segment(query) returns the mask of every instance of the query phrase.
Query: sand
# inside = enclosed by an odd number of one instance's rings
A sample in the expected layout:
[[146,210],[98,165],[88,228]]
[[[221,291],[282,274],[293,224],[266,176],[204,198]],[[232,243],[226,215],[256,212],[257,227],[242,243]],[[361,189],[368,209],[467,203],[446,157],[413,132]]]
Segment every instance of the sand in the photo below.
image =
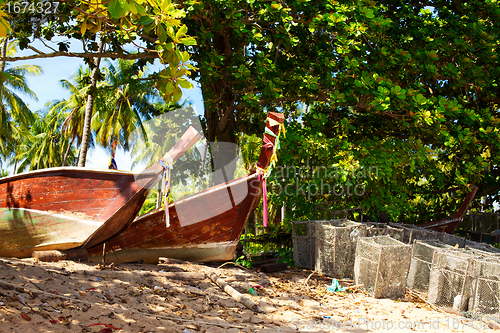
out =
[[[83,262],[63,261],[52,263],[41,262],[34,259],[13,259],[1,258],[0,263],[0,332],[98,332],[102,333],[121,332],[211,332],[330,332],[334,331],[353,332],[391,331],[400,332],[470,332],[491,331],[486,322],[464,318],[457,314],[430,306],[417,297],[408,296],[400,300],[378,299],[370,297],[358,287],[350,291],[333,293],[327,292],[326,287],[331,284],[331,279],[306,270],[291,269],[275,273],[267,273],[246,270],[227,263],[224,267],[190,264],[158,265],[137,264],[103,265]],[[260,313],[254,312],[232,298],[203,274],[201,279],[181,280],[163,277],[164,272],[184,272],[214,273],[259,306]],[[258,285],[263,288],[256,288],[258,296],[249,295],[247,285]],[[352,285],[351,281],[340,280],[342,286]]]

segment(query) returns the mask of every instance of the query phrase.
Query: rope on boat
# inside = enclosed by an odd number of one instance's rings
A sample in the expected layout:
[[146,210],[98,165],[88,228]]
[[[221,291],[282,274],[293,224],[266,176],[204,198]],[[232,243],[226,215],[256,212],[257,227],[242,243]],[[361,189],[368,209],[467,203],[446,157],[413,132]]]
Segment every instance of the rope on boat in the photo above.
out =
[[265,129],[265,133],[275,138],[275,142],[274,144],[264,135],[264,142],[263,147],[268,148],[272,148],[273,152],[270,159],[270,162],[266,169],[261,168],[257,166],[257,169],[259,177],[259,182],[262,178],[263,186],[263,226],[267,228],[267,221],[268,217],[267,210],[267,191],[266,178],[269,176],[277,161],[277,156],[276,152],[280,147],[280,135],[283,131],[283,135],[286,139],[286,132],[284,124],[282,124],[273,119],[269,117],[266,119],[269,123],[270,127],[279,125],[279,130],[277,134],[274,134],[266,125]]
[[169,211],[168,204],[168,199],[170,192],[171,174],[171,170],[173,167],[173,160],[170,155],[166,154],[166,162],[162,157],[159,161],[164,170],[162,178],[161,189],[162,193],[163,193],[165,217],[166,225],[167,229],[170,225]]

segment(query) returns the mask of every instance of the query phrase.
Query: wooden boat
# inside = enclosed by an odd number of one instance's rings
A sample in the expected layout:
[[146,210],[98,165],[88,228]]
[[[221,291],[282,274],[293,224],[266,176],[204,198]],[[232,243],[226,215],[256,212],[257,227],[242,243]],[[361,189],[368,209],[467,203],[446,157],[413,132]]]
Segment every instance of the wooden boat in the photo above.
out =
[[[0,179],[0,256],[28,257],[35,250],[64,250],[78,247],[89,248],[102,243],[128,227],[142,207],[150,188],[158,179],[164,169],[159,162],[140,173],[109,170],[100,170],[72,167],[62,167],[39,170],[11,176]],[[162,159],[170,158],[175,161],[200,138],[200,134],[191,127]]]
[[[262,182],[259,178],[256,170],[252,170],[249,175],[215,186],[170,204],[169,208],[170,226],[166,227],[165,209],[157,209],[136,219],[127,230],[106,242],[106,262],[113,262],[118,263],[142,260],[148,263],[157,263],[160,257],[166,257],[201,262],[232,260],[244,226],[250,213],[259,202]],[[258,168],[266,169],[270,163],[271,157],[274,151],[275,137],[266,133],[263,141],[272,143],[263,145],[257,165]],[[279,132],[280,126],[284,121],[283,114],[270,112],[266,125],[275,135]],[[90,261],[101,262],[104,246],[99,246],[88,250]],[[188,221],[188,225],[184,225],[183,221]],[[271,126],[271,122],[278,125]]]
[[418,225],[425,229],[426,229],[453,234],[455,230],[458,225],[462,220],[470,205],[473,200],[478,189],[478,187],[474,185],[470,185],[470,191],[467,195],[462,204],[455,214],[446,219],[434,222],[430,222]]

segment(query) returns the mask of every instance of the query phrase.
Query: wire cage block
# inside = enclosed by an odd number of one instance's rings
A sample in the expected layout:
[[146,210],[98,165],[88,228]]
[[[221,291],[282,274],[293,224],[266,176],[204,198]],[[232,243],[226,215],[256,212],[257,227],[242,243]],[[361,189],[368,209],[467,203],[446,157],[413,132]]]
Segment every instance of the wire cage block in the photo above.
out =
[[318,221],[314,223],[315,239],[315,270],[326,275],[339,278],[349,278],[353,277],[354,257],[357,239],[361,236],[365,236],[366,230],[362,224],[345,219],[338,219],[340,220]]
[[495,253],[500,254],[500,249],[493,246],[491,244],[481,243],[469,240],[466,240],[465,247],[467,249],[476,249],[491,253]]
[[500,252],[492,252],[488,249],[484,248],[477,248],[466,246],[465,248],[465,252],[468,253],[482,257],[486,259],[500,260]]
[[396,240],[403,241],[404,237],[404,230],[401,228],[396,228],[384,223],[372,222],[364,222],[366,229],[366,237],[382,236],[387,235]]
[[415,240],[412,246],[411,259],[407,279],[407,288],[417,290],[423,292],[427,292],[429,283],[430,272],[435,251],[441,249],[452,248],[451,246],[440,241],[436,240]]
[[472,290],[468,305],[468,311],[477,315],[493,318],[499,320],[500,318],[500,261],[496,260],[492,260],[488,259],[475,260],[475,274],[476,278],[472,284]]
[[293,254],[293,259],[296,267],[314,269],[315,259],[315,252],[314,225],[314,221],[309,220],[307,221],[292,221]]
[[451,234],[446,233],[442,232],[437,232],[438,237],[437,239],[444,243],[452,246],[461,248],[465,248],[466,244],[466,242],[465,238]]
[[430,272],[428,294],[427,301],[438,306],[451,307],[459,311],[464,311],[468,306],[468,301],[472,293],[471,287],[475,277],[475,272],[474,267],[475,263],[475,259],[481,259],[480,257],[467,253],[463,250],[459,251],[454,249],[451,250],[445,249],[434,251],[434,255]]
[[411,255],[411,246],[387,236],[378,236],[376,237],[363,237],[359,238],[356,248],[354,271],[354,278],[355,284],[363,284],[366,291],[372,296],[376,298],[395,298],[405,296],[406,280],[410,263]]
[[424,229],[419,227],[415,225],[408,224],[394,223],[390,223],[389,226],[403,230],[403,238],[402,242],[408,244],[413,244],[415,240],[439,240],[439,233],[434,231]]

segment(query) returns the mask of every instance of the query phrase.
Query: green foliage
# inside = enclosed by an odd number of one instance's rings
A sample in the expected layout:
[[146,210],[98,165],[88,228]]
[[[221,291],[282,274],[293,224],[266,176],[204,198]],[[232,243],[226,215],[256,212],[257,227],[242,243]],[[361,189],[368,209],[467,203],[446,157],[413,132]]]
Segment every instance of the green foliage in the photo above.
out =
[[248,259],[243,255],[238,258],[237,259],[235,262],[240,265],[249,268],[251,268],[253,265],[252,261]]
[[151,189],[138,215],[139,216],[143,215],[155,209],[156,208],[157,196],[158,190],[156,189]]
[[290,268],[294,268],[295,266],[295,264],[293,260],[293,249],[289,249],[283,248],[279,250],[278,254],[278,258],[277,262],[280,263],[286,263]]
[[[158,58],[165,67],[155,75],[156,87],[166,101],[177,101],[182,97],[181,88],[188,88],[192,85],[184,78],[195,68],[189,63],[190,55],[184,50],[196,44],[196,40],[187,34],[187,28],[181,21],[185,15],[184,10],[170,0],[138,0],[84,1],[59,1],[57,7],[54,11],[40,13],[27,10],[23,10],[7,19],[12,26],[8,37],[18,39],[21,49],[28,48],[35,39],[55,40],[59,48],[41,56],[66,56],[71,44],[76,42],[83,43],[83,49],[87,52],[80,55],[90,64],[92,57],[98,49],[98,39],[103,40],[113,58],[140,59],[141,66]],[[142,54],[130,55],[130,47],[134,48]]]
[[[302,3],[301,20],[293,18],[295,25],[286,31],[300,33],[299,43],[288,37],[290,48],[286,59],[276,50],[278,62],[292,69],[279,76],[295,86],[282,91],[298,94],[308,91],[300,99],[310,105],[300,121],[291,121],[279,155],[279,164],[272,175],[270,200],[278,205],[286,201],[288,221],[315,218],[315,204],[334,210],[363,206],[367,218],[377,220],[380,213],[386,212],[392,220],[420,222],[443,218],[455,211],[467,192],[467,184],[480,185],[478,196],[488,195],[488,205],[498,199],[500,175],[499,105],[497,81],[500,65],[497,54],[500,31],[494,26],[500,15],[497,3],[476,1],[449,6],[437,1],[429,11],[421,2],[349,2],[328,2],[310,12],[310,2]],[[336,185],[345,191],[357,185],[361,194],[336,194],[331,190]],[[288,72],[301,69],[303,82],[288,80]],[[261,70],[257,67],[246,74],[245,81],[254,83]],[[291,167],[302,168],[299,175]],[[317,174],[325,170],[330,173],[326,176]],[[287,185],[290,195],[283,193]],[[276,82],[270,76],[267,82]],[[262,101],[263,93],[257,100]]]
[[96,139],[97,143],[106,148],[114,141],[120,146],[127,150],[129,149],[130,137],[131,133],[137,128],[139,131],[144,132],[143,121],[148,120],[153,115],[160,113],[153,103],[158,103],[161,99],[154,88],[152,80],[144,80],[147,75],[146,69],[141,69],[135,61],[120,59],[114,62],[108,61],[102,71],[104,74],[104,79],[98,88],[98,93],[96,97],[96,111],[92,124],[92,128],[96,134]]
[[16,149],[16,154],[11,161],[12,165],[17,164],[17,172],[61,166],[67,151],[69,153],[66,157],[67,161],[72,164],[76,162],[75,152],[71,149],[68,150],[69,140],[61,134],[61,127],[64,120],[64,114],[56,108],[52,108],[47,114],[34,113],[35,121],[29,126],[29,130],[18,134],[17,137],[18,143]]
[[[0,69],[0,157],[7,158],[14,156],[17,150],[18,140],[24,136],[29,127],[34,122],[35,118],[22,97],[24,95],[36,100],[38,98],[29,87],[27,83],[28,76],[36,76],[41,74],[42,72],[39,66],[27,65],[12,66],[4,62],[0,62]],[[4,37],[0,41],[2,48],[2,52],[9,56],[17,54],[17,42],[9,42]]]

